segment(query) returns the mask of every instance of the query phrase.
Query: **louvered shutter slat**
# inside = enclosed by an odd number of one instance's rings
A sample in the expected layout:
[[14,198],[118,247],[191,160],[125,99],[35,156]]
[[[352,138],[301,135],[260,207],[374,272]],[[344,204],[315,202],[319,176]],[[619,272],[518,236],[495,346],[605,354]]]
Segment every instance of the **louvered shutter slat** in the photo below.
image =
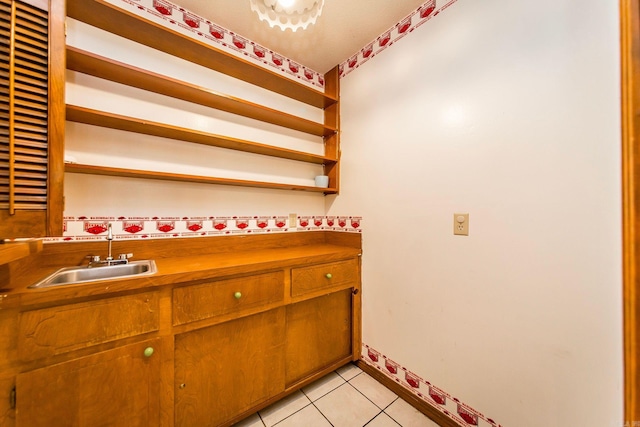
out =
[[[36,210],[46,209],[47,201],[48,141],[48,22],[47,13],[17,0],[0,0],[0,93],[0,208],[11,211],[23,209]],[[14,39],[13,59],[11,57],[11,37],[13,33]],[[11,5],[15,5],[15,15],[13,16]]]

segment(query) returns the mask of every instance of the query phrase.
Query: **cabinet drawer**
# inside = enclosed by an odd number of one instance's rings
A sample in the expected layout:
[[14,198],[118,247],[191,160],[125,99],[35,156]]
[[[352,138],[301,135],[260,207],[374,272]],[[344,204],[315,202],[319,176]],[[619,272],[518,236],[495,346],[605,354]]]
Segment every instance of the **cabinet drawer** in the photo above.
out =
[[246,311],[283,302],[284,298],[284,271],[279,271],[247,277],[225,280],[177,288],[173,292],[173,325],[178,325],[232,313],[241,314]]
[[359,269],[357,258],[351,260],[322,264],[306,267],[292,269],[291,286],[291,295],[294,297],[298,296],[325,288],[331,288],[341,285],[358,283]]
[[23,312],[20,319],[18,343],[19,355],[22,359],[30,360],[63,353],[123,338],[130,337],[159,330],[159,295],[152,292],[80,303]]

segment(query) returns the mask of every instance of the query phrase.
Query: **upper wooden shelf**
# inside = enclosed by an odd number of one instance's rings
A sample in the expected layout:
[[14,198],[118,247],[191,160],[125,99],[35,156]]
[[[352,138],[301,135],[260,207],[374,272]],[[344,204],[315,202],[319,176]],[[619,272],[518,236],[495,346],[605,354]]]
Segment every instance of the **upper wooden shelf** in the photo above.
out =
[[278,183],[224,178],[173,173],[110,167],[72,163],[65,163],[65,171],[71,173],[123,177],[185,182],[189,182],[205,184],[230,185],[247,187],[268,188],[272,189],[304,191],[329,194],[336,194],[337,188],[327,188]]
[[204,132],[115,114],[67,104],[66,111],[66,119],[70,121],[114,129],[167,138],[235,150],[316,164],[328,164],[337,162],[337,160],[327,157],[268,145]]
[[295,116],[257,104],[155,73],[72,47],[67,46],[67,65],[68,69],[141,89],[213,108],[306,133],[318,136],[329,136],[337,132],[337,128]]
[[323,109],[337,102],[337,98],[314,89],[233,55],[222,51],[204,43],[130,13],[100,0],[67,0],[67,16],[93,26],[191,62],[228,75],[299,101]]
[[9,241],[4,243],[0,243],[0,265],[6,264],[13,261],[23,258],[36,253],[42,251],[43,247],[43,243],[41,239],[29,239],[22,241]]

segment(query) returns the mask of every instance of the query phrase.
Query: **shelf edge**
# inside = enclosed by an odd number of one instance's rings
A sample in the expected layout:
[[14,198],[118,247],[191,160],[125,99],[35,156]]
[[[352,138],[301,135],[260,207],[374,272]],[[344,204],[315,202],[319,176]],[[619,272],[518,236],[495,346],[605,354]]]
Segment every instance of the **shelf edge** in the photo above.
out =
[[192,175],[164,172],[130,169],[72,163],[65,163],[65,172],[70,173],[96,175],[143,179],[149,179],[180,182],[187,182],[218,185],[225,185],[258,188],[295,191],[303,191],[330,194],[336,193],[338,189],[332,188],[326,188],[293,184],[285,184],[270,182],[256,181]]

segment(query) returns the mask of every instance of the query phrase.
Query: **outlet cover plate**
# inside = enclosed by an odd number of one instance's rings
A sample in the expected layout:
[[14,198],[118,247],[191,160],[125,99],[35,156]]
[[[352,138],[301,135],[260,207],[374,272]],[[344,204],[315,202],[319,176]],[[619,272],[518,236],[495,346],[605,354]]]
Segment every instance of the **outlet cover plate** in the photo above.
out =
[[453,234],[458,235],[469,236],[469,213],[454,213],[453,218]]

